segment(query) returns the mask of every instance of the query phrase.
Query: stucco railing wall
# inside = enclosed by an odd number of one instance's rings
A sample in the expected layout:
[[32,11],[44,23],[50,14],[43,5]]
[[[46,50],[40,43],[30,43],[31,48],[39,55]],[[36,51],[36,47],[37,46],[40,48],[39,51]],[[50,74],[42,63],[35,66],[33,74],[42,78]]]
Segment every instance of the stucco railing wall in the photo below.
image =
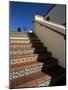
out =
[[[65,41],[64,37],[65,33],[65,27],[64,27],[60,25],[55,24],[51,22],[49,22],[43,19],[43,17],[39,16],[35,17],[35,18],[33,22],[33,30],[39,38],[41,41],[42,42],[44,43],[44,47],[45,45],[48,49],[48,51],[51,51],[53,56],[54,57],[58,59],[59,63],[59,65],[62,65],[60,66],[65,67]],[[51,30],[52,29],[54,30]]]

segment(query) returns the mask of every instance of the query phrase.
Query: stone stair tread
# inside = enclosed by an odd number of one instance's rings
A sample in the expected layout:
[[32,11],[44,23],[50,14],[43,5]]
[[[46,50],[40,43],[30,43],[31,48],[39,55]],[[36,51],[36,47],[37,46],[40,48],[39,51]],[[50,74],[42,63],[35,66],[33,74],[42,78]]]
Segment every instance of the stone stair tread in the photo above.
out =
[[33,62],[29,62],[17,64],[9,67],[12,67],[10,68],[10,72],[17,71],[27,68],[35,67],[36,66],[43,65],[43,63],[42,62],[34,61]]
[[41,82],[43,81],[47,81],[51,79],[51,75],[50,77],[49,75],[45,73],[40,71],[41,72],[37,72],[27,76],[22,77],[17,79],[16,82],[22,80],[22,82],[20,84],[16,85],[15,89],[16,88],[27,87],[31,87],[35,86]]

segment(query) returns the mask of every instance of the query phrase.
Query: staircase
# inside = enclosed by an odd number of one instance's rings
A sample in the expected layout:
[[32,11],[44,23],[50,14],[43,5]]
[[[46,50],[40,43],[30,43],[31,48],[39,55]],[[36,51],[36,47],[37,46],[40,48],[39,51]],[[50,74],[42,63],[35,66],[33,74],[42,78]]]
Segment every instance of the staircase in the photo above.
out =
[[[43,44],[34,33],[30,33],[18,32],[10,32],[10,88],[21,88],[34,87],[45,86],[62,85],[63,80],[64,82],[65,80],[65,69],[62,67],[58,65],[58,60],[53,57],[51,52],[48,51],[46,46],[45,48]],[[63,84],[64,86],[65,84],[65,83]]]

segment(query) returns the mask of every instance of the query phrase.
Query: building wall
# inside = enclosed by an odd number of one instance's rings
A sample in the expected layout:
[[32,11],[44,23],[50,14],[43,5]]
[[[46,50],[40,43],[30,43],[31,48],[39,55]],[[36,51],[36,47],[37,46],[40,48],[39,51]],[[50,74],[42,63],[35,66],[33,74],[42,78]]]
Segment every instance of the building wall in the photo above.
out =
[[45,20],[47,17],[50,17],[50,21],[61,24],[63,24],[67,21],[65,21],[66,13],[66,6],[64,5],[57,5],[45,16]]
[[[65,67],[65,41],[64,37],[56,32],[55,32],[48,28],[44,25],[40,25],[40,24],[36,22],[36,19],[35,22],[33,24],[33,30],[38,37],[41,41],[42,43],[43,41],[44,47],[45,45],[48,49],[48,51],[52,52],[53,56],[54,57],[58,59],[59,63],[59,65],[62,65],[60,66]],[[58,28],[58,30],[61,29],[57,27],[56,26],[56,30]],[[44,20],[40,18],[39,20]],[[43,24],[41,21],[39,22]],[[38,21],[38,20],[37,19],[37,21]],[[49,25],[48,24],[48,26],[49,26]]]

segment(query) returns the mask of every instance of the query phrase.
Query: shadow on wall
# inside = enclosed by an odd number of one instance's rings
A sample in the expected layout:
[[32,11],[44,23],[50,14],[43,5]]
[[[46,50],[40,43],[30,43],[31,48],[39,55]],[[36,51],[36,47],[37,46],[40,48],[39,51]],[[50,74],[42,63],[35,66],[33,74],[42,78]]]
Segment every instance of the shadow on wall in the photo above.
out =
[[[47,51],[47,48],[43,46],[43,42],[42,44],[41,42],[35,34],[31,33],[31,35],[29,32],[29,36],[32,43],[32,47],[36,48],[35,49],[34,53],[39,54],[38,59],[37,57],[37,61],[42,62],[43,62],[43,66],[41,70],[42,72],[46,73],[50,76],[52,77],[50,84],[50,86],[61,86],[66,85],[66,72],[64,68],[58,65],[58,60],[56,58],[52,57],[52,53]],[[34,37],[36,38],[34,42],[34,40],[33,36]],[[36,41],[36,39],[37,39],[37,40]]]

